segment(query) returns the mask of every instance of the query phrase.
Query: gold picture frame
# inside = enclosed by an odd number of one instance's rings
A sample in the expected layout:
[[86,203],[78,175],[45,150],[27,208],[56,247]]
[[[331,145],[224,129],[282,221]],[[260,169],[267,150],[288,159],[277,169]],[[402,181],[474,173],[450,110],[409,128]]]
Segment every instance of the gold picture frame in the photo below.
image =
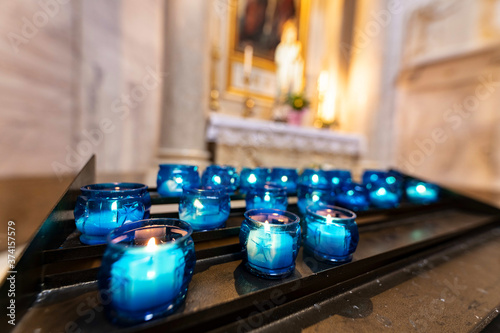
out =
[[[274,101],[275,95],[273,91],[267,93],[253,89],[251,85],[248,92],[234,84],[234,78],[235,72],[233,69],[235,64],[243,66],[244,58],[243,45],[237,45],[240,41],[239,23],[241,19],[238,14],[243,6],[247,4],[249,0],[230,0],[229,13],[228,17],[229,21],[228,57],[227,78],[226,91],[237,95],[244,96],[250,95],[255,98],[271,102]],[[310,6],[310,0],[291,0],[296,6],[295,19],[298,25],[298,39],[302,45],[302,56],[305,61],[306,57],[306,50],[309,24]],[[252,67],[263,76],[275,75],[276,67],[275,62],[269,56],[265,57],[259,54],[259,50],[253,53],[252,62]],[[274,0],[274,3],[281,3],[288,0]]]

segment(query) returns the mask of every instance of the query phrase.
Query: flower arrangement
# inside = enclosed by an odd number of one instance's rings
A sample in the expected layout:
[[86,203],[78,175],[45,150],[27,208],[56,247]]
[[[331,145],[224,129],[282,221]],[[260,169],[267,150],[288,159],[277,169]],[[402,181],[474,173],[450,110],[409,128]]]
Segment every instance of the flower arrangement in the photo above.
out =
[[310,102],[306,99],[303,93],[293,93],[288,95],[286,100],[286,104],[290,105],[294,111],[301,111],[306,108],[308,107]]

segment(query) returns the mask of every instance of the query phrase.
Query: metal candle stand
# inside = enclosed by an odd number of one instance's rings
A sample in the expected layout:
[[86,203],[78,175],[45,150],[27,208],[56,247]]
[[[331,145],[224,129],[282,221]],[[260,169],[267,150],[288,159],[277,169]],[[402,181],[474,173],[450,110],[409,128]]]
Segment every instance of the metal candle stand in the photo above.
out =
[[[193,280],[190,285],[185,304],[173,315],[144,324],[125,328],[111,324],[96,305],[103,301],[97,291],[96,280],[105,245],[84,245],[80,242],[71,213],[81,186],[95,182],[95,161],[93,157],[75,179],[20,257],[15,268],[19,277],[16,288],[16,309],[17,327],[25,331],[32,331],[38,328],[64,331],[69,326],[91,332],[128,331],[207,331],[221,329],[235,331],[250,327],[256,322],[282,330],[294,323],[304,329],[327,318],[332,314],[327,311],[304,312],[320,303],[334,300],[339,294],[356,287],[361,287],[389,272],[402,273],[404,267],[436,253],[447,253],[459,245],[463,246],[458,251],[465,251],[486,238],[500,237],[492,230],[499,230],[500,210],[485,204],[444,189],[440,202],[427,205],[417,205],[404,201],[398,208],[370,210],[358,214],[360,241],[352,262],[338,266],[333,266],[309,256],[300,250],[295,271],[291,276],[280,280],[266,280],[253,276],[242,268],[241,249],[237,238],[245,209],[232,209],[225,228],[204,232],[193,233],[197,260]],[[178,198],[162,198],[151,190],[152,206],[178,202]],[[177,217],[177,213],[160,213],[151,217]],[[3,333],[15,329],[3,320]],[[6,296],[9,287],[5,280],[0,293]],[[425,237],[410,239],[417,231],[424,231]],[[288,210],[298,214],[297,204],[290,204]],[[242,200],[242,196],[236,193],[231,200]],[[7,307],[7,298],[3,296],[1,306]],[[278,294],[280,302],[271,302]],[[97,303],[89,306],[89,299]],[[272,316],[263,315],[271,310]],[[220,244],[211,245],[219,239]]]

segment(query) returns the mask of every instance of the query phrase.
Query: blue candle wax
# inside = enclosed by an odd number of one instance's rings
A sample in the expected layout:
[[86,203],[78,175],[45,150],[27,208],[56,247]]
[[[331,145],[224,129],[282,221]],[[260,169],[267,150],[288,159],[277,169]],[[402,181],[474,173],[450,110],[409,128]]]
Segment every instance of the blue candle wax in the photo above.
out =
[[371,184],[371,187],[369,191],[369,199],[371,204],[376,207],[384,209],[398,207],[400,200],[399,189],[397,185],[393,183],[389,184],[384,180],[379,180]]
[[288,275],[295,269],[295,261],[299,247],[300,230],[299,219],[296,215],[285,211],[268,209],[255,209],[245,212],[245,220],[242,224],[240,232],[240,241],[244,254],[244,258],[247,269],[251,272],[259,276],[269,278],[276,278]]
[[356,215],[353,212],[333,206],[314,205],[308,208],[306,219],[306,234],[304,242],[306,250],[326,260],[333,262],[346,262],[351,260],[359,239],[359,235],[355,219]]
[[439,195],[439,188],[437,185],[419,181],[415,180],[412,180],[408,182],[406,189],[406,193],[407,197],[411,202],[419,204],[426,204],[438,201]]
[[263,227],[256,230],[250,230],[247,246],[248,262],[253,265],[262,268],[273,270],[285,268],[293,264],[294,259],[292,255],[293,249],[293,237],[285,233],[279,233],[272,231],[269,222],[265,222]]
[[251,188],[247,194],[245,199],[246,203],[246,209],[248,210],[262,208],[269,209],[273,209],[286,210],[288,205],[288,199],[287,194],[285,188],[275,185],[270,184],[266,184],[260,187]]
[[195,231],[206,230],[210,230],[223,227],[230,214],[230,198],[225,187],[219,186],[205,186],[201,187],[190,187],[184,188],[183,194],[179,203],[179,215],[180,219],[188,222]]
[[155,238],[151,238],[147,246],[141,248],[139,247],[129,250],[117,261],[111,266],[111,276],[110,287],[113,292],[112,305],[117,309],[129,312],[143,311],[157,306],[174,299],[180,291],[182,286],[185,267],[184,252],[179,248],[161,248],[156,245]]
[[143,220],[126,224],[112,231],[108,236],[107,244],[98,277],[98,284],[101,294],[106,296],[107,301],[103,305],[107,316],[114,322],[121,324],[134,324],[170,314],[176,310],[184,301],[189,283],[192,277],[195,263],[194,244],[191,237],[192,229],[187,223],[177,219],[163,219],[155,219]]

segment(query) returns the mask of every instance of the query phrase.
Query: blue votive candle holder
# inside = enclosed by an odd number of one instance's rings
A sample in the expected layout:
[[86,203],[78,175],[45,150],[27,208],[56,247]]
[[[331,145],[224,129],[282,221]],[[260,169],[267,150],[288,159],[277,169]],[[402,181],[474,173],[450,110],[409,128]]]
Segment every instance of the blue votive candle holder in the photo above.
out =
[[287,193],[294,193],[297,191],[298,173],[296,169],[290,168],[273,168],[271,171],[270,180],[271,182],[284,187]]
[[230,197],[224,186],[203,186],[201,187],[185,187],[179,203],[179,215],[180,219],[190,224],[194,231],[210,230],[218,228],[224,227],[230,213]]
[[237,172],[235,167],[229,166],[213,165],[209,165],[205,170],[202,175],[201,182],[203,186],[224,186],[229,194],[233,194],[237,189],[239,185],[239,176]]
[[320,169],[315,169],[307,168],[302,171],[302,172],[299,178],[299,184],[308,185],[329,185],[326,175],[325,171]]
[[298,184],[298,192],[297,196],[298,200],[297,205],[301,214],[304,215],[306,214],[306,208],[311,205],[320,203],[333,205],[335,202],[335,198],[333,188],[329,186],[325,185],[310,185]]
[[246,195],[245,202],[246,200],[246,210],[257,209],[261,208],[268,209],[273,209],[286,210],[288,205],[288,199],[286,191],[284,187],[278,185],[266,183],[265,185],[257,187],[251,188]]
[[365,170],[362,176],[362,182],[368,190],[369,189],[371,188],[371,184],[378,181],[385,181],[385,179],[389,176],[388,172],[380,170]]
[[304,246],[306,251],[317,257],[336,263],[348,262],[352,260],[352,256],[356,249],[359,239],[358,227],[355,221],[357,215],[349,210],[338,207],[327,205],[312,205],[307,208],[307,213],[305,218],[306,230],[304,240]]
[[196,261],[191,227],[181,220],[164,218],[138,221],[126,224],[110,233],[107,240],[107,246],[102,262],[98,277],[98,284],[102,297],[108,301],[104,303],[106,313],[113,321],[122,324],[132,324],[146,321],[170,314],[176,310],[184,301]]
[[439,197],[439,186],[434,184],[417,180],[408,180],[406,186],[406,195],[409,201],[414,203],[421,204],[425,204],[432,203],[438,201]]
[[343,185],[352,181],[352,176],[350,171],[348,170],[327,170],[325,172],[327,180],[328,183],[332,186],[336,188],[337,188]]
[[197,166],[176,164],[160,164],[157,179],[157,190],[160,196],[167,197],[180,197],[184,186],[200,186],[200,179]]
[[242,247],[245,266],[251,273],[261,277],[273,279],[287,276],[293,272],[295,268],[295,260],[297,256],[300,245],[299,241],[301,236],[300,221],[299,217],[292,213],[280,210],[268,209],[255,209],[247,211],[244,215],[245,217],[240,230],[240,243]]
[[354,183],[347,183],[342,186],[337,191],[336,200],[336,204],[345,208],[356,211],[363,211],[368,209],[369,207],[368,191],[366,189],[362,184]]
[[399,189],[396,183],[389,184],[385,179],[379,179],[378,181],[372,182],[369,191],[368,189],[369,196],[369,200],[372,205],[378,208],[386,209],[390,208],[394,208],[398,206],[400,202],[400,198]]
[[99,184],[94,184],[81,187],[81,195],[78,197],[74,211],[74,216],[77,229],[82,233],[80,239],[82,243],[91,245],[106,243],[106,237],[110,231],[128,222],[141,220],[145,218],[149,218],[150,213],[151,201],[147,186],[142,184],[134,183],[103,183]]
[[253,168],[255,169],[247,168],[243,168],[240,174],[240,193],[247,193],[249,189],[255,187],[262,186],[269,181],[270,175],[270,169],[266,168]]

